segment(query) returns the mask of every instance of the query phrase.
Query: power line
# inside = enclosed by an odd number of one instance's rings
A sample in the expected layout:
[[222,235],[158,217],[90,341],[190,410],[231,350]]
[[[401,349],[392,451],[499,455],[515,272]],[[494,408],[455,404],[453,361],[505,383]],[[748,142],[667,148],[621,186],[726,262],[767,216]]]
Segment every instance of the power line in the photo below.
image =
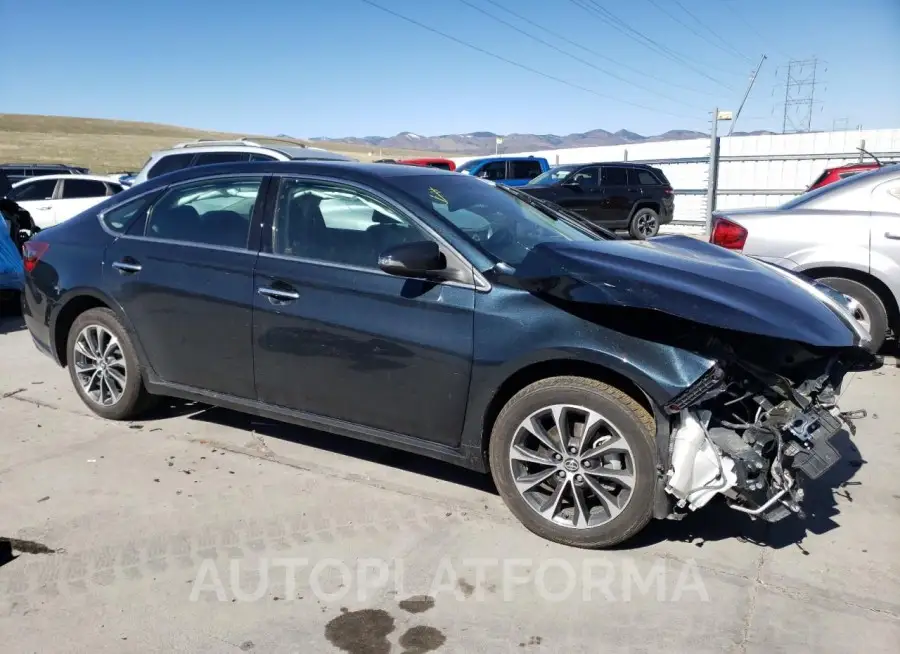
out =
[[[731,2],[721,2],[719,6],[725,6],[736,17],[742,22],[764,43],[769,43],[771,46],[771,42],[765,37],[735,8]],[[779,48],[772,48],[778,53],[788,59],[790,59],[792,55],[787,54]]]
[[720,45],[715,43],[707,36],[702,33],[686,22],[681,20],[676,14],[663,7],[655,0],[648,0],[653,6],[676,22],[707,43],[728,54],[750,61],[750,58],[741,53],[726,42],[723,41],[720,36],[704,24],[677,0],[670,0],[677,4],[685,14],[689,16],[725,45]]
[[570,0],[571,3],[621,31],[625,31],[641,41],[649,48],[661,55],[691,70],[713,82],[730,90],[734,91],[733,87],[710,75],[700,68],[695,66],[683,56],[667,47],[658,43],[650,37],[632,27],[593,0]]
[[[491,4],[506,13],[532,26],[542,30],[548,34],[570,45],[601,59],[605,60],[619,67],[651,80],[667,85],[671,84],[671,79],[665,79],[656,76],[625,63],[612,58],[595,50],[591,49],[547,28],[508,8],[503,6],[495,0],[486,0]],[[706,95],[712,97],[714,94],[696,89],[679,86],[679,90]]]
[[467,6],[533,40],[573,59],[600,72],[611,76],[619,80],[656,95],[667,100],[692,108],[689,104],[681,100],[665,95],[657,90],[637,83],[624,77],[595,65],[591,62],[572,54],[561,48],[543,39],[517,27],[513,24],[492,14],[468,0],[457,0]]
[[497,54],[458,38],[387,8],[371,0],[359,0],[362,2],[402,20],[468,48],[531,73],[556,82],[591,94],[602,98],[626,104],[649,111],[681,118],[695,119],[696,117],[662,110],[601,93],[597,91],[541,71],[521,63]]

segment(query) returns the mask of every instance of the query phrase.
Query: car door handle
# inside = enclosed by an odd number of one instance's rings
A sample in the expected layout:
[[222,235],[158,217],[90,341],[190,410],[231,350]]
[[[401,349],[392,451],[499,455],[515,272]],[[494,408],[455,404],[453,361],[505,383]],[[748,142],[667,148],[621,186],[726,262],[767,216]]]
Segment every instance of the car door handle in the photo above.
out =
[[50,210],[54,207],[52,205],[49,205],[45,206],[35,207],[35,210]]
[[141,271],[142,267],[140,264],[134,261],[122,260],[113,263],[112,267],[116,269],[123,274],[133,274]]
[[900,233],[889,232],[885,232],[884,236],[889,239],[900,240]]
[[268,287],[258,287],[258,294],[268,297],[271,300],[283,302],[289,302],[299,299],[300,294],[295,291],[291,290]]

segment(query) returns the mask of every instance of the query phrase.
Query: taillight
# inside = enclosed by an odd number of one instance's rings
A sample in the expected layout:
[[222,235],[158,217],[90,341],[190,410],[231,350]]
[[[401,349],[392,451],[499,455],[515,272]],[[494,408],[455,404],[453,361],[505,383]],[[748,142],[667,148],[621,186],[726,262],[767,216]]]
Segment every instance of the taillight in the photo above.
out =
[[33,271],[41,257],[44,255],[49,248],[49,243],[42,241],[26,241],[23,247],[23,262],[25,271],[29,273]]
[[663,190],[663,194],[667,196],[671,196],[674,195],[674,191],[672,187],[665,187]]
[[743,226],[721,217],[715,217],[712,232],[710,238],[711,243],[727,249],[740,251],[744,248],[748,235],[748,231]]

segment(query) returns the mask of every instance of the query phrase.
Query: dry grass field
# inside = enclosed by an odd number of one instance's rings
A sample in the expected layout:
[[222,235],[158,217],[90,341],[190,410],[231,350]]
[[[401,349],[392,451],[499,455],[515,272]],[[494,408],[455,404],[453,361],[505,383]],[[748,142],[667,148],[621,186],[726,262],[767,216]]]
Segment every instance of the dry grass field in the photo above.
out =
[[[106,173],[140,169],[152,151],[169,147],[178,142],[201,138],[235,138],[243,135],[208,131],[153,123],[70,117],[12,114],[0,114],[0,163],[25,162],[65,163],[89,167],[93,172]],[[432,153],[409,150],[370,150],[365,147],[317,142],[316,146],[347,154],[363,161],[379,158],[395,158],[417,156],[427,156]]]

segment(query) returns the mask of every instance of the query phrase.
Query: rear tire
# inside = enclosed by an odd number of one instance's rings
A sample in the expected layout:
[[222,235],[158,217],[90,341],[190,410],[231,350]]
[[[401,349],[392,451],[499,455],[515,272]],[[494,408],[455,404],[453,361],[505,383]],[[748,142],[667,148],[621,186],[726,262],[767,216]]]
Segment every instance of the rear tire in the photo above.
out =
[[643,240],[654,237],[658,234],[660,225],[658,213],[652,209],[648,208],[641,208],[633,215],[629,225],[629,233],[634,239]]
[[606,548],[625,541],[639,532],[651,520],[656,477],[655,423],[651,415],[632,398],[616,388],[592,379],[569,376],[548,378],[529,385],[510,399],[497,418],[491,434],[489,458],[493,478],[503,500],[515,516],[532,532],[552,542],[588,549]]
[[74,321],[70,329],[67,341],[67,361],[70,377],[76,390],[84,403],[97,415],[112,420],[129,420],[135,418],[151,406],[154,399],[144,387],[139,359],[126,330],[122,325],[113,311],[107,308],[92,308],[79,315]]
[[817,280],[839,292],[852,298],[859,304],[859,309],[856,313],[855,317],[868,326],[872,338],[873,348],[876,352],[880,350],[887,337],[889,325],[888,313],[884,304],[880,298],[871,288],[857,281],[839,277],[824,277]]

